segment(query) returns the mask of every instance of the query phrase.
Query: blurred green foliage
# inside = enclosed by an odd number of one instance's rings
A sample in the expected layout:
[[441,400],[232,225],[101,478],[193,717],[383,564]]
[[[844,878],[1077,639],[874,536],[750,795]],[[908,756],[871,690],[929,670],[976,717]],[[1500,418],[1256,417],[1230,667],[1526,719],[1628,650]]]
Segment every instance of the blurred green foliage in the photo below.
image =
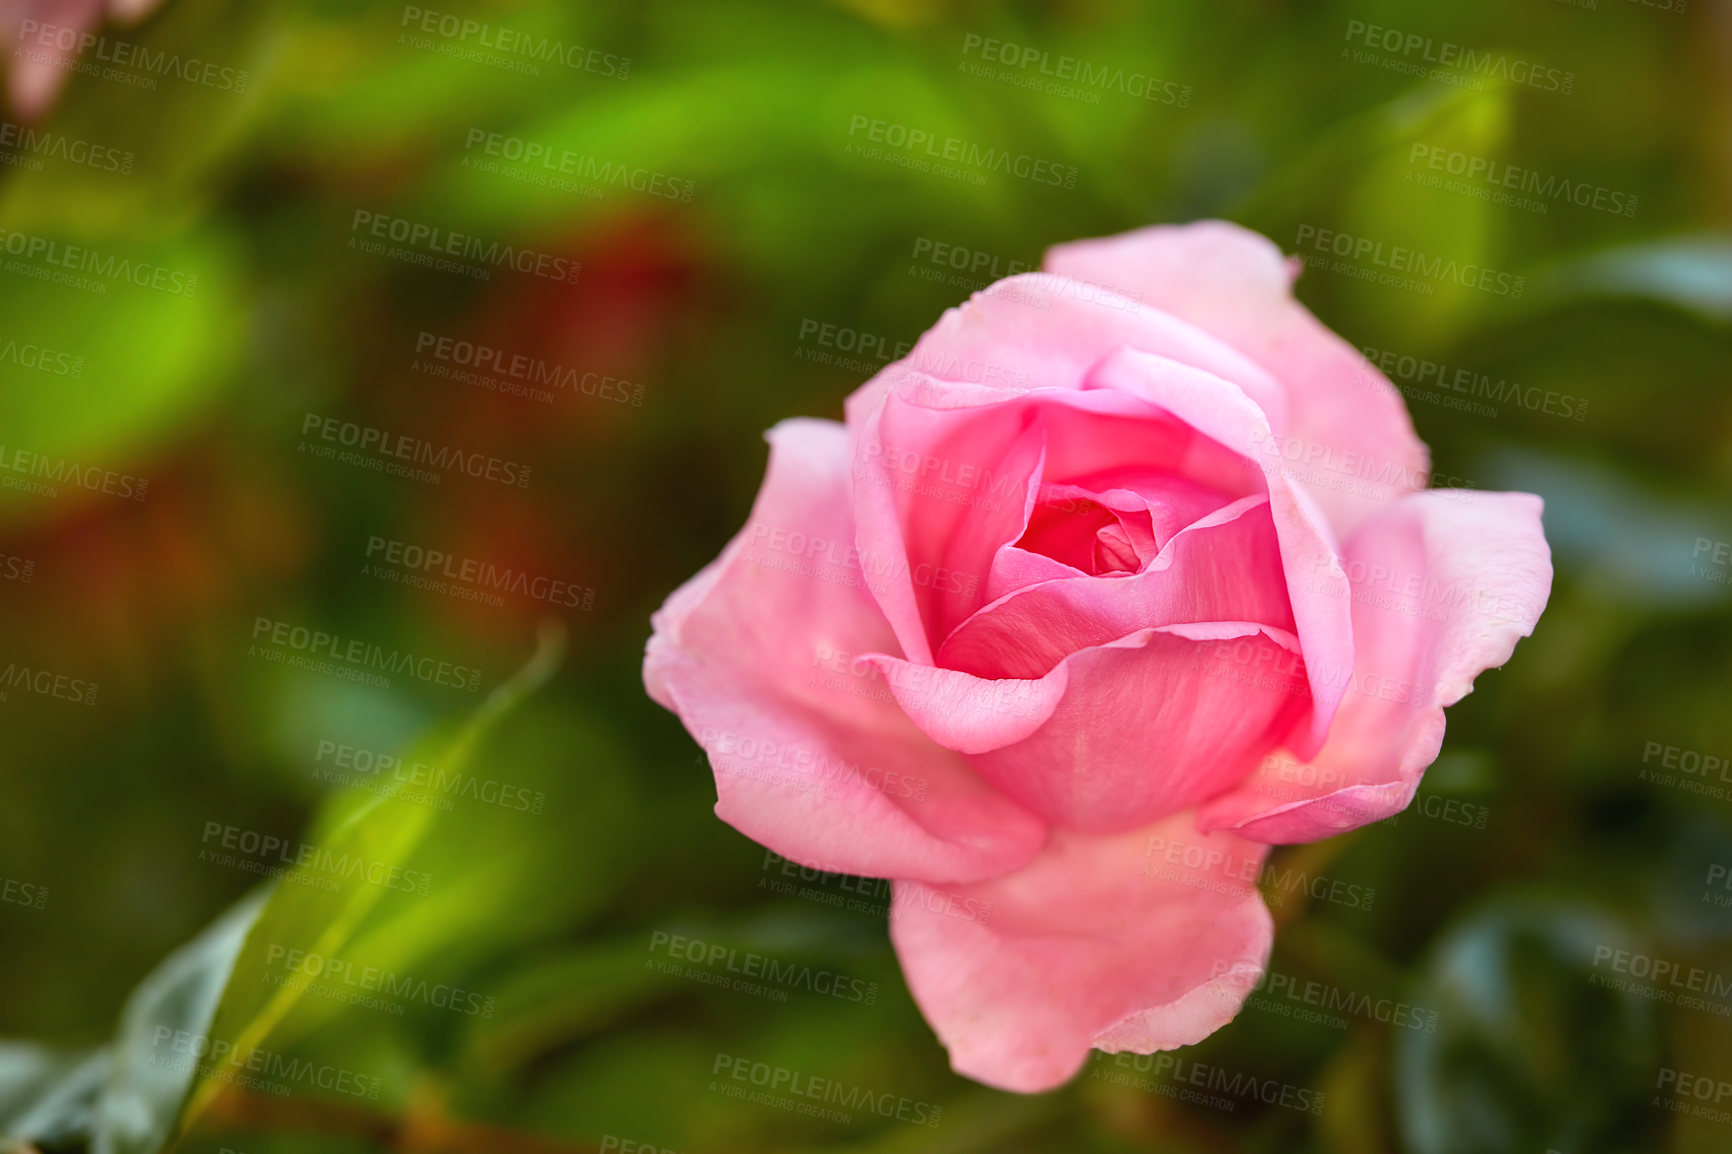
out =
[[[1732,1132],[1662,1082],[1666,1069],[1732,1082],[1726,999],[1701,1007],[1612,985],[1614,951],[1732,976],[1732,778],[1677,767],[1732,753],[1732,607],[1715,545],[1732,540],[1732,88],[1732,19],[1712,4],[1564,3],[987,3],[862,0],[821,4],[516,0],[443,9],[349,0],[171,0],[142,26],[103,35],[246,72],[245,91],[165,74],[154,87],[77,74],[40,130],[127,157],[111,167],[14,145],[0,187],[0,630],[9,667],[52,674],[0,692],[0,1128],[47,1149],[313,1151],[855,1150],[864,1152],[1719,1151]],[[1181,1102],[1159,1070],[1102,1058],[1063,1091],[1019,1099],[956,1078],[901,983],[879,905],[837,906],[844,879],[787,880],[764,852],[712,817],[710,773],[676,720],[645,699],[637,672],[649,613],[739,527],[762,475],[762,429],[790,414],[830,415],[875,366],[825,364],[802,327],[815,321],[907,343],[983,279],[923,259],[939,243],[978,253],[1000,274],[1055,242],[1210,214],[1243,221],[1293,250],[1324,229],[1522,276],[1521,298],[1436,282],[1423,292],[1313,265],[1298,293],[1350,342],[1387,354],[1441,477],[1543,494],[1559,578],[1539,631],[1452,712],[1444,756],[1401,818],[1274,859],[1376,893],[1355,907],[1276,888],[1273,979],[1234,1024],[1179,1057],[1323,1095],[1315,1115],[1241,1096],[1223,1108]],[[876,983],[874,1002],[740,993],[653,966],[656,933],[684,935]],[[395,582],[376,570],[375,538],[508,564],[595,590],[587,610],[509,596],[497,607]],[[847,1125],[725,1096],[720,1056],[766,1063],[942,1110],[936,1127],[856,1111]],[[523,488],[449,471],[429,484],[318,456],[322,417],[529,465]],[[857,154],[863,117],[1075,167],[1073,188],[986,171],[956,179]],[[496,267],[480,279],[365,250],[384,216],[583,264],[575,284]],[[1352,36],[1371,24],[1569,72],[1569,92],[1500,79],[1467,86],[1411,76]],[[279,622],[479,672],[478,677],[367,683],[283,661]],[[426,350],[449,337],[576,370],[547,402],[438,375]],[[1429,156],[1458,153],[1591,189],[1535,208],[1425,184]],[[404,982],[378,1005],[295,986],[290,949]],[[583,47],[576,68],[438,32],[441,13]],[[1576,402],[1462,406],[1404,357]],[[1043,88],[1061,56],[1160,80],[1146,99],[1103,84]],[[1294,1017],[1309,988],[1419,1012],[1398,1024],[1367,1010]],[[568,187],[507,160],[528,147],[583,157]],[[519,676],[550,615],[570,634],[565,663]],[[495,784],[492,799],[415,777],[427,765]],[[1032,48],[1027,65],[981,65],[986,39]],[[306,851],[318,865],[267,885],[257,871]],[[199,1037],[236,1046],[193,1067]],[[499,687],[548,677],[519,702]]]

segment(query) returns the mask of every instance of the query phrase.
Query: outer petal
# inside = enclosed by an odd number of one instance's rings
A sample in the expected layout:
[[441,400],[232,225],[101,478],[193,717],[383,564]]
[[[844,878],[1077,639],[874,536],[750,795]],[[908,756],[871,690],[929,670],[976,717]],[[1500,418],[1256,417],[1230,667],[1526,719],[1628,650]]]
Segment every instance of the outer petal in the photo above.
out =
[[[1322,466],[1321,483],[1310,486],[1341,536],[1403,492],[1423,487],[1429,477],[1429,453],[1417,437],[1399,392],[1357,352],[1292,297],[1290,287],[1294,271],[1275,244],[1259,234],[1227,222],[1205,221],[1188,225],[1151,227],[1112,237],[1065,243],[1047,251],[1044,268],[1080,280],[1129,287],[1146,303],[1204,329],[1239,350],[1280,381],[1287,396],[1285,443],[1312,470]],[[1352,484],[1327,483],[1348,476]],[[1280,419],[1271,419],[1280,436]]]
[[1316,840],[1390,816],[1409,805],[1423,772],[1438,754],[1445,726],[1444,709],[1468,693],[1478,673],[1506,662],[1519,638],[1530,635],[1549,597],[1553,569],[1541,524],[1542,501],[1531,494],[1436,490],[1408,496],[1362,526],[1345,548],[1346,577],[1318,584],[1333,596],[1351,597],[1357,649],[1350,688],[1323,749],[1307,764],[1290,757],[1273,758],[1239,788],[1203,807],[1203,828],[1228,829],[1273,844]]
[[1285,431],[1286,395],[1278,381],[1219,337],[1111,289],[1067,277],[1030,273],[1006,278],[973,295],[968,302],[946,311],[903,360],[885,368],[848,398],[847,423],[858,427],[881,403],[889,387],[913,374],[953,382],[975,382],[996,392],[1018,392],[1038,388],[1076,388],[1089,367],[1115,349],[1128,348],[1168,356],[1230,380],[1263,408],[1277,432]]
[[1267,750],[1277,747],[1310,713],[1310,700],[1294,637],[1280,630],[1245,622],[1209,622],[1148,629],[1071,654],[1039,680],[983,679],[959,671],[922,669],[881,654],[865,657],[885,674],[897,699],[925,732],[944,745],[967,752],[978,771],[1006,794],[1056,825],[1099,833],[1133,828],[1194,805],[1240,782]]
[[677,713],[710,756],[718,791],[717,814],[748,836],[793,860],[822,869],[927,880],[977,880],[1016,868],[1037,852],[1046,832],[1040,822],[987,786],[959,755],[926,739],[882,688],[853,673],[852,654],[895,647],[894,637],[865,586],[852,539],[846,431],[833,421],[796,420],[771,430],[771,463],[748,524],[717,560],[675,592],[655,618],[644,666],[645,685],[654,698]]
[[1234,1017],[1267,963],[1273,924],[1254,883],[1266,848],[1226,833],[1200,834],[1187,812],[1145,829],[1103,837],[1056,831],[1038,859],[1008,877],[961,888],[897,882],[889,929],[911,991],[961,1074],[1009,1091],[1032,1092],[1053,1088],[1077,1074],[1092,1048],[1149,1053],[1199,1042]]

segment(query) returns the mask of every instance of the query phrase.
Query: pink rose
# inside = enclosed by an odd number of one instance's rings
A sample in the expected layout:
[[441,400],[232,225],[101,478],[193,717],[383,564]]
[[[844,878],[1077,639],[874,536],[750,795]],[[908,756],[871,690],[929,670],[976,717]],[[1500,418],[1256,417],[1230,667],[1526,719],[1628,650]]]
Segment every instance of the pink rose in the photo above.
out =
[[913,995],[962,1074],[1007,1090],[1042,1091],[1075,1075],[1092,1049],[1146,1053],[1196,1043],[1233,1018],[1268,961],[1273,925],[1255,884],[1269,845],[1320,839],[1402,811],[1441,746],[1445,709],[1533,629],[1550,591],[1551,567],[1535,495],[1425,489],[1430,465],[1395,388],[1289,295],[1294,267],[1265,239],[1231,224],[1208,222],[1063,245],[1048,252],[1044,272],[1007,278],[946,313],[912,350],[849,397],[845,424],[796,418],[771,429],[769,470],[746,527],[656,614],[643,672],[650,695],[677,714],[710,755],[721,818],[784,857],[819,868],[895,879],[890,932]]

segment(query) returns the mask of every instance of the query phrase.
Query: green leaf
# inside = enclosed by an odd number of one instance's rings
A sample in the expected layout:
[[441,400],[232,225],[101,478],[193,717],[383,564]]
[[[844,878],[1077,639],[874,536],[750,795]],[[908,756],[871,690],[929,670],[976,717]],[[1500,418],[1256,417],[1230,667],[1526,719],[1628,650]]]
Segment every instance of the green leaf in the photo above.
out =
[[[205,1073],[190,1097],[181,1120],[181,1133],[190,1128],[211,1104],[228,1075],[268,1043],[287,1044],[278,1031],[303,997],[302,984],[271,984],[256,979],[271,968],[266,953],[272,948],[298,948],[327,958],[339,956],[362,931],[370,913],[392,891],[367,879],[369,865],[400,866],[409,860],[433,821],[433,810],[389,797],[337,794],[316,823],[311,849],[302,854],[316,862],[367,863],[328,889],[317,872],[302,868],[283,880],[259,918],[234,968],[237,979],[225,990],[211,1027],[210,1037],[227,1045],[223,1059]],[[433,762],[455,773],[468,765],[478,745],[493,727],[552,674],[563,654],[564,634],[557,626],[543,629],[537,651],[523,669],[493,691],[475,714],[449,734],[425,739],[405,760]],[[411,886],[415,884],[405,872],[399,879]]]
[[266,901],[268,891],[261,889],[237,904],[200,935],[171,954],[134,991],[123,1010],[96,1110],[92,1154],[154,1154],[170,1135],[178,1109],[194,1079],[195,1059],[175,1049],[175,1041],[205,1035],[245,937]]
[[108,1072],[107,1050],[72,1051],[58,1050],[36,1044],[0,1042],[0,1141],[40,1143],[62,1142],[88,1134],[97,1098]]

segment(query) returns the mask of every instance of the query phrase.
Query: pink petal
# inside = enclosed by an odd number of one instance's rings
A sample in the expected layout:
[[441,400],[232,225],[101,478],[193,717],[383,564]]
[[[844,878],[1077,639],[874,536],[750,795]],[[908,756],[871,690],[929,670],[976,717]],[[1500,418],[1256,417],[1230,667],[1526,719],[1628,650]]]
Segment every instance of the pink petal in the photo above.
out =
[[[1314,711],[1308,728],[1294,748],[1307,755],[1319,748],[1345,688],[1344,672],[1352,668],[1354,645],[1349,601],[1317,592],[1318,580],[1339,574],[1333,535],[1305,491],[1291,484],[1283,470],[1263,471],[1294,623],[1309,674]],[[1162,406],[1207,440],[1249,459],[1275,440],[1264,414],[1238,390],[1216,376],[1159,356],[1123,350],[1107,358],[1088,375],[1085,388],[1135,392]]]
[[936,742],[967,753],[978,772],[1010,797],[1055,825],[1101,833],[1135,827],[1217,795],[1245,777],[1265,753],[1281,743],[1310,715],[1310,699],[1294,637],[1280,630],[1245,622],[1210,622],[1145,629],[1108,643],[1073,652],[1040,679],[987,679],[952,670],[918,668],[886,655],[868,655],[910,717]]
[[1188,225],[1149,227],[1117,236],[1062,244],[1047,251],[1044,268],[1077,279],[1127,287],[1147,304],[1208,331],[1248,356],[1285,386],[1286,430],[1278,418],[1270,421],[1283,443],[1316,469],[1307,482],[1338,533],[1344,536],[1388,501],[1427,483],[1429,454],[1415,434],[1400,393],[1355,350],[1315,319],[1290,293],[1292,272],[1276,245],[1263,236],[1227,222],[1205,221]]
[[895,883],[890,932],[912,994],[947,1050],[956,1072],[1007,1091],[1036,1092],[1056,1087],[1077,1074],[1092,1048],[1149,1053],[1199,1042],[1234,1018],[1268,961],[1273,923],[1254,884],[1267,848],[1225,833],[1201,834],[1187,812],[1143,829],[1103,837],[1056,831],[1037,859],[1010,876],[962,887]]
[[1041,388],[1074,389],[1097,361],[1120,347],[1165,355],[1196,366],[1234,383],[1263,408],[1277,432],[1285,431],[1286,397],[1278,381],[1225,342],[1185,321],[1119,294],[1066,277],[1031,272],[999,280],[960,306],[948,309],[903,360],[886,368],[847,399],[848,424],[856,428],[881,405],[890,387],[911,377],[956,382],[987,382],[973,387],[999,394]]
[[1307,762],[1290,756],[1274,758],[1239,788],[1203,807],[1203,828],[1230,829],[1263,842],[1287,843],[1317,840],[1389,816],[1409,805],[1423,772],[1439,753],[1445,726],[1444,709],[1468,693],[1477,674],[1506,662],[1519,638],[1530,635],[1549,597],[1553,569],[1541,524],[1542,501],[1531,494],[1436,490],[1407,496],[1364,524],[1345,547],[1346,577],[1318,583],[1329,595],[1352,602],[1357,653],[1349,691],[1323,748]]
[[709,754],[718,790],[717,814],[744,834],[795,861],[826,870],[927,880],[976,880],[1014,869],[1036,853],[1046,833],[1040,822],[984,784],[961,756],[926,739],[855,655],[868,651],[897,652],[895,638],[867,589],[853,542],[847,432],[835,422],[795,419],[772,429],[770,466],[747,525],[716,561],[679,588],[656,615],[643,670],[650,695],[676,713]]

